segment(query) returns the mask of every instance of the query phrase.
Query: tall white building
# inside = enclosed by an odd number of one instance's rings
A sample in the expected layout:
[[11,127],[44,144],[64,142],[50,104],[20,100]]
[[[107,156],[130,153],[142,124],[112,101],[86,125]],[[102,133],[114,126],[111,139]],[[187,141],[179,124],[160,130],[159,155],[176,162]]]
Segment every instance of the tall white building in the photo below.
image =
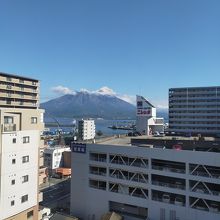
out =
[[141,96],[136,96],[136,130],[141,133],[143,134],[150,135],[154,133],[155,132],[163,132],[164,130],[164,122],[163,118],[157,118],[156,115],[156,108],[148,101],[143,97]]
[[96,131],[95,128],[95,121],[92,119],[83,119],[78,121],[78,133],[79,139],[84,140],[91,140],[95,138]]
[[71,182],[71,213],[76,216],[85,220],[98,220],[104,214],[110,211],[114,211],[123,216],[125,220],[139,220],[143,219],[154,220],[220,220],[220,168],[219,151],[215,153],[212,146],[207,148],[194,150],[164,149],[160,147],[147,146],[141,147],[137,146],[93,144],[81,145],[73,144],[72,149],[72,168],[73,170]]
[[217,135],[220,135],[220,87],[190,87],[188,88],[173,88],[169,89],[169,131],[174,132],[181,134],[191,133],[192,134]]
[[0,220],[24,220],[29,219],[38,220],[38,206],[39,194],[38,189],[39,179],[39,157],[40,135],[44,128],[43,117],[44,111],[39,109],[39,81],[34,79],[4,73],[0,73],[0,120],[1,124],[0,129],[0,199]]

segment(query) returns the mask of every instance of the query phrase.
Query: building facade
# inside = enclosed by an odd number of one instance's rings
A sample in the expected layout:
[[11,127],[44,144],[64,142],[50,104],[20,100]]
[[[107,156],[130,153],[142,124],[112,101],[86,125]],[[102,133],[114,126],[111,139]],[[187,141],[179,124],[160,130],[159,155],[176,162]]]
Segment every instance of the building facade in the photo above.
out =
[[169,131],[178,133],[183,134],[185,133],[211,135],[220,135],[220,87],[192,87],[190,88],[173,88],[169,89]]
[[125,220],[138,220],[142,219],[155,220],[205,220],[209,219],[216,220],[220,219],[220,168],[219,153],[213,152],[193,151],[187,150],[165,149],[157,147],[119,146],[98,144],[76,145],[72,145],[72,168],[73,170],[71,182],[71,214],[85,220],[96,220],[100,219],[102,215],[110,211],[113,211],[123,216]]
[[91,119],[83,119],[78,121],[78,135],[79,139],[84,141],[85,140],[91,140],[95,138],[96,131],[95,128],[95,121]]
[[[68,147],[59,146],[55,146],[53,147],[49,147],[44,150],[44,166],[48,168],[48,172],[50,176],[54,176],[52,175],[56,174],[56,170],[59,168],[63,168],[64,167],[64,163],[67,159],[64,158],[64,152],[70,151],[70,148]],[[67,153],[66,156],[68,157]]]
[[148,101],[143,97],[137,95],[136,98],[136,130],[142,134],[151,135],[156,132],[163,132],[164,130],[164,122],[163,118],[157,118],[156,115],[156,108]]
[[39,81],[34,79],[4,73],[0,73],[0,119],[1,123],[0,132],[0,202],[0,220],[6,220],[11,219],[15,220],[38,219],[38,211],[39,191],[38,187],[39,181],[39,157],[40,135],[44,128],[43,116],[44,111],[39,109]]

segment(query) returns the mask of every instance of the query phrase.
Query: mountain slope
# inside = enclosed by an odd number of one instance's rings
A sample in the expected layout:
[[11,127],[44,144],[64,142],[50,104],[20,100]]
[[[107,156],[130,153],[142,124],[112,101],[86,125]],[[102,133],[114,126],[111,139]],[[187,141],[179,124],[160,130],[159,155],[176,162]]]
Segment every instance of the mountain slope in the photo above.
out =
[[115,119],[119,118],[122,119],[135,118],[135,106],[132,105],[120,99],[115,96],[109,95],[93,94],[85,92],[79,92],[73,95],[65,95],[61,97],[57,98],[41,104],[41,108],[45,109],[47,114],[48,113],[56,117],[71,117],[78,118],[87,117],[98,118]]

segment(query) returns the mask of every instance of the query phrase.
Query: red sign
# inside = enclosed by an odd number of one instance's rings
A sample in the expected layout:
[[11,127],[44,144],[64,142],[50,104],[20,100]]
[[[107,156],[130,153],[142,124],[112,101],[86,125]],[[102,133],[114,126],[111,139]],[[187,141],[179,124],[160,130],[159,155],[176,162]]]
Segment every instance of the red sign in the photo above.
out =
[[137,115],[141,116],[150,115],[151,111],[148,109],[137,109]]

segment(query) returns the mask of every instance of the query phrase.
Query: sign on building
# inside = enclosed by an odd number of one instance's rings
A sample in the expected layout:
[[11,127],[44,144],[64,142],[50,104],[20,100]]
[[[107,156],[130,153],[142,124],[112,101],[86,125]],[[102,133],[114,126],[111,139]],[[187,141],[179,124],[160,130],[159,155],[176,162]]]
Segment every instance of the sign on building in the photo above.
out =
[[71,144],[71,148],[72,152],[78,153],[82,153],[85,154],[86,152],[86,144],[72,142]]
[[150,108],[140,108],[138,109],[137,110],[137,116],[142,116],[151,115],[151,111]]

